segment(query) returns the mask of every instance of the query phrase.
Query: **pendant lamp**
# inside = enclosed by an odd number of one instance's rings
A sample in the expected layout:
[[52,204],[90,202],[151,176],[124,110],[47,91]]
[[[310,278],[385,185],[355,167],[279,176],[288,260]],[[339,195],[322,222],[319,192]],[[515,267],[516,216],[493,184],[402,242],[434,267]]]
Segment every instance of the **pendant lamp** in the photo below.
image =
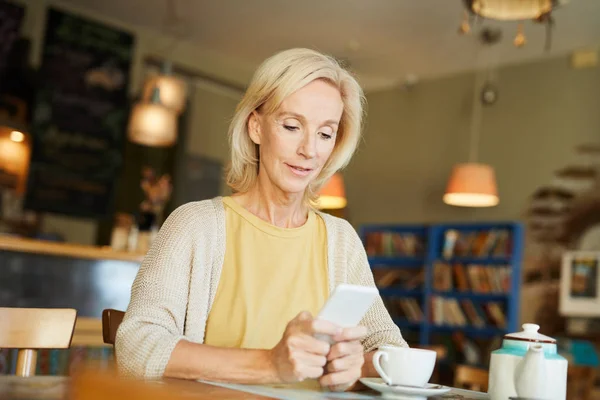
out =
[[347,202],[343,177],[340,173],[335,173],[323,187],[319,193],[318,205],[320,209],[341,209],[347,206]]
[[184,111],[186,102],[187,90],[185,82],[181,79],[172,75],[172,67],[170,62],[165,61],[163,65],[161,73],[146,80],[143,90],[143,100],[147,102],[151,99],[154,89],[158,88],[160,92],[160,101],[163,106],[173,111],[178,115]]
[[23,194],[25,191],[30,159],[31,144],[28,135],[20,131],[7,126],[2,126],[0,129],[0,186],[7,185],[5,186],[14,187],[17,193]]
[[143,145],[154,147],[165,147],[173,145],[176,141],[177,137],[177,117],[175,113],[161,104],[160,97],[160,89],[156,87],[149,101],[136,104],[131,113],[128,130],[128,136],[130,141]]
[[497,205],[499,202],[497,191],[495,175],[493,168],[489,165],[476,163],[463,163],[454,166],[443,199],[446,204],[457,206],[472,207],[488,207]]
[[499,202],[497,187],[494,169],[490,166],[476,161],[477,157],[478,143],[481,126],[481,106],[478,100],[478,92],[479,86],[476,78],[473,100],[473,115],[471,123],[471,141],[469,158],[469,162],[456,164],[453,168],[447,184],[446,191],[443,197],[443,201],[449,205],[467,207],[487,207],[496,206]]

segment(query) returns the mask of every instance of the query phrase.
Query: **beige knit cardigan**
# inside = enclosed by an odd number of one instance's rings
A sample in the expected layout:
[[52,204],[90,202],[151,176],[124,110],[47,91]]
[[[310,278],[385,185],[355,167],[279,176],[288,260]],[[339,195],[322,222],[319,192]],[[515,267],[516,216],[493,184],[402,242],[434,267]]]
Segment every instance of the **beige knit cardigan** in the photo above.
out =
[[[226,248],[225,211],[221,196],[214,199],[189,203],[178,208],[167,218],[148,253],[142,263],[132,286],[130,302],[123,321],[117,332],[115,348],[119,368],[122,372],[142,378],[161,378],[172,352],[178,342],[182,339],[203,344],[207,319],[217,290]],[[328,275],[330,292],[338,283],[347,283],[369,286],[375,286],[363,246],[355,230],[347,221],[320,212],[326,224],[328,245]],[[366,353],[384,344],[396,346],[407,346],[398,327],[392,321],[379,296],[361,323],[368,328],[368,336],[362,341]]]

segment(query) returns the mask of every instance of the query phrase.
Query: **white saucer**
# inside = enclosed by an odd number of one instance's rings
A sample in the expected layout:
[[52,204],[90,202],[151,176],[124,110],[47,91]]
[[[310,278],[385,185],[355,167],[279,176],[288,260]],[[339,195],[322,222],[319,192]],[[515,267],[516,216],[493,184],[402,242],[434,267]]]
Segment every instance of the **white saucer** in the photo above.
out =
[[434,384],[427,384],[422,388],[416,387],[395,385],[393,386],[388,385],[380,378],[361,378],[360,382],[372,389],[381,392],[383,398],[396,399],[404,399],[415,400],[424,399],[428,397],[437,396],[446,393],[452,389],[446,386]]

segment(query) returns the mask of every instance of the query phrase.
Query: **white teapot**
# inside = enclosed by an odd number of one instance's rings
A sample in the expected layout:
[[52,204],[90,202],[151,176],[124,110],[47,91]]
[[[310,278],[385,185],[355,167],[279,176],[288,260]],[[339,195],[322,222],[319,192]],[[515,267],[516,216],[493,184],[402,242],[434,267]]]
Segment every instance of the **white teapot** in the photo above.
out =
[[556,339],[538,333],[539,326],[535,324],[523,324],[523,331],[505,335],[503,339],[502,347],[491,354],[488,392],[492,400],[507,400],[511,398],[523,398],[543,400],[566,400],[567,371],[568,361],[557,353]]

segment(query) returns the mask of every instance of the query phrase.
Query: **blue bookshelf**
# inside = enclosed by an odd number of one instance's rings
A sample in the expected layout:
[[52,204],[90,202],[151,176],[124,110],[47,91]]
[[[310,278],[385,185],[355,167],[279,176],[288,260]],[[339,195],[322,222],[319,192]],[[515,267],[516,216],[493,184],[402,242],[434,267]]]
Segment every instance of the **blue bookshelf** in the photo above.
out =
[[384,287],[379,289],[380,295],[382,296],[393,297],[391,296],[407,297],[422,296],[424,292],[422,289],[409,289]]
[[[446,291],[442,291],[432,290],[431,293],[433,295],[442,297],[447,298],[464,299],[468,300],[485,301],[485,300],[492,301],[503,301],[510,297],[510,294],[506,293],[478,293],[466,292]],[[381,288],[379,293],[383,295],[385,288]]]
[[[376,224],[362,226],[360,232],[380,293],[394,320],[404,333],[410,332],[421,347],[430,344],[432,335],[451,334],[459,331],[472,338],[493,338],[518,330],[523,244],[523,226],[516,222],[490,222],[490,223],[411,225]],[[401,282],[380,286],[378,282],[391,281],[393,277]],[[404,287],[407,278],[410,283],[408,287]]]
[[425,257],[410,257],[378,256],[369,257],[369,263],[372,268],[387,268],[391,267],[404,268],[422,268],[425,261]]

